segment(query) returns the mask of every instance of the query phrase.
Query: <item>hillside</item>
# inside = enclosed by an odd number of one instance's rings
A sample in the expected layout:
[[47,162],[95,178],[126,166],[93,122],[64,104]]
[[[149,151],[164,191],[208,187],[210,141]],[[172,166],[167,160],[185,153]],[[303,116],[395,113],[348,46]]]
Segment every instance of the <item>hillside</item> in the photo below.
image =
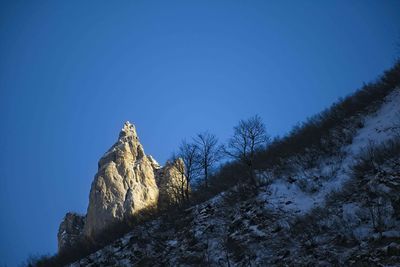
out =
[[[289,135],[274,140],[265,151],[258,151],[256,167],[259,184],[255,189],[240,180],[242,173],[235,162],[228,163],[212,176],[210,192],[198,192],[193,194],[214,195],[209,199],[188,207],[172,209],[136,223],[128,233],[97,251],[67,266],[380,266],[400,266],[400,65],[397,64],[378,81],[368,85],[297,127]],[[37,265],[47,265],[45,261]]]
[[[400,89],[391,93],[377,111],[364,117],[364,127],[359,129],[354,136],[352,144],[342,147],[347,156],[340,159],[328,158],[319,163],[320,167],[307,171],[307,177],[302,171],[296,174],[297,182],[291,183],[284,177],[273,178],[273,182],[262,186],[258,194],[251,197],[235,189],[225,192],[202,204],[186,210],[175,220],[164,217],[141,226],[111,245],[72,265],[73,266],[99,264],[107,266],[136,264],[152,266],[209,265],[240,265],[261,266],[293,264],[303,265],[312,264],[328,265],[367,264],[381,264],[393,265],[400,263],[400,227],[398,209],[389,200],[378,197],[376,207],[370,206],[364,201],[369,191],[379,190],[398,200],[400,172],[399,160],[400,144],[398,139],[388,144],[398,152],[379,163],[380,170],[375,174],[365,173],[363,177],[356,177],[354,170],[364,149],[372,143],[381,144],[392,139],[400,131],[394,131],[394,122],[399,123],[400,101]],[[376,232],[370,217],[370,207],[373,213],[382,212],[382,233]]]

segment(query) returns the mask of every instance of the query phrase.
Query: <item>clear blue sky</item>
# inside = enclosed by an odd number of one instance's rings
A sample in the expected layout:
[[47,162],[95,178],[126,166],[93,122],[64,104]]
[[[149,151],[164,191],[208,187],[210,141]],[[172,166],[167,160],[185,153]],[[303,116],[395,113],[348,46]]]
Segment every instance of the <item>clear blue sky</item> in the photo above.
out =
[[0,151],[0,265],[16,266],[30,254],[54,253],[56,249],[56,233],[61,220],[67,211],[86,212],[90,185],[97,168],[97,160],[116,140],[124,121],[129,120],[135,124],[146,152],[153,155],[162,164],[177,147],[181,139],[208,129],[224,140],[229,136],[238,120],[256,114],[262,117],[272,135],[283,135],[296,123],[328,106],[340,96],[344,96],[360,87],[362,83],[373,80],[385,69],[389,68],[399,54],[400,28],[400,1],[159,1],[10,1],[0,2],[0,110],[1,126]]

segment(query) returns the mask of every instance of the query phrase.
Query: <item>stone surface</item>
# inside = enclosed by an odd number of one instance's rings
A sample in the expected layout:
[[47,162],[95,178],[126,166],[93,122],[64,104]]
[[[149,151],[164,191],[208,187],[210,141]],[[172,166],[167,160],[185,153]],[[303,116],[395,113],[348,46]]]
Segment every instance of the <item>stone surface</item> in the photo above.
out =
[[185,168],[184,163],[182,159],[179,158],[172,162],[167,162],[165,166],[157,171],[156,179],[159,187],[159,207],[163,208],[170,205],[178,204],[186,194],[187,186],[186,180],[184,174]]
[[58,250],[61,251],[74,246],[81,237],[85,222],[85,217],[81,215],[74,213],[67,213],[64,218],[59,227],[58,233],[57,238],[58,236]]
[[103,156],[98,163],[98,171],[92,183],[89,198],[89,203],[86,217],[68,214],[60,226],[59,239],[59,249],[72,245],[80,237],[86,237],[93,238],[114,223],[118,222],[135,215],[143,209],[157,207],[157,205],[165,206],[179,202],[181,198],[182,187],[186,190],[186,184],[183,180],[184,164],[182,160],[178,159],[173,162],[167,162],[166,167],[161,167],[150,155],[146,155],[137,135],[135,127],[127,121],[120,132],[118,140]]
[[127,121],[120,132],[118,141],[111,147],[99,161],[98,171],[92,183],[89,199],[89,204],[87,212],[87,220],[84,230],[84,234],[88,236],[92,236],[98,233],[112,223],[123,220],[127,216],[133,215],[137,212],[143,209],[155,206],[157,204],[159,191],[155,178],[154,171],[158,166],[157,162],[149,156],[146,156],[142,146],[140,143],[134,126]]

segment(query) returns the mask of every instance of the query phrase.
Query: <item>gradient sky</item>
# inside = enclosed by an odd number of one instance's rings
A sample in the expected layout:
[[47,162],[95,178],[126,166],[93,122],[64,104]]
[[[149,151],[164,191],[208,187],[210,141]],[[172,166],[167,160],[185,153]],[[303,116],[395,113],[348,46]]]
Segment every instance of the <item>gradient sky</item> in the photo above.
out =
[[1,126],[0,150],[0,265],[16,266],[31,254],[55,253],[57,248],[56,234],[60,222],[67,211],[86,212],[90,185],[97,168],[97,160],[116,140],[124,121],[129,120],[135,124],[146,153],[151,154],[162,164],[177,147],[180,141],[208,129],[224,141],[232,132],[232,128],[238,120],[256,114],[262,117],[271,135],[283,135],[294,125],[328,106],[340,97],[349,94],[366,82],[372,81],[393,64],[399,53],[400,31],[400,1],[159,1],[10,1],[0,2],[0,110]]

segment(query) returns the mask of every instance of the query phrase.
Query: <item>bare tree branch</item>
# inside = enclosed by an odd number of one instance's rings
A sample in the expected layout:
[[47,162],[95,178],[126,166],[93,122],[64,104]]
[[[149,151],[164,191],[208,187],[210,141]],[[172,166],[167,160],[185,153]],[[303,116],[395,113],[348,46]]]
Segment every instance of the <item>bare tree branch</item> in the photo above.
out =
[[203,170],[205,186],[207,189],[208,185],[208,181],[210,173],[211,168],[220,160],[221,155],[220,151],[221,151],[220,147],[218,144],[218,140],[216,136],[208,132],[204,132],[197,135],[194,141],[198,149],[198,159],[199,165]]
[[184,170],[181,170],[186,179],[185,197],[187,201],[188,200],[189,200],[190,183],[192,182],[195,177],[197,177],[200,170],[200,168],[198,160],[199,154],[199,150],[196,144],[187,142],[184,139],[181,143],[177,156],[183,160],[185,166]]
[[265,126],[259,116],[256,115],[246,120],[241,120],[238,125],[234,127],[234,134],[229,140],[227,145],[224,149],[224,153],[229,156],[241,162],[248,167],[249,177],[254,184],[258,184],[254,176],[254,159],[256,151],[265,146],[269,142],[270,138],[265,129]]

